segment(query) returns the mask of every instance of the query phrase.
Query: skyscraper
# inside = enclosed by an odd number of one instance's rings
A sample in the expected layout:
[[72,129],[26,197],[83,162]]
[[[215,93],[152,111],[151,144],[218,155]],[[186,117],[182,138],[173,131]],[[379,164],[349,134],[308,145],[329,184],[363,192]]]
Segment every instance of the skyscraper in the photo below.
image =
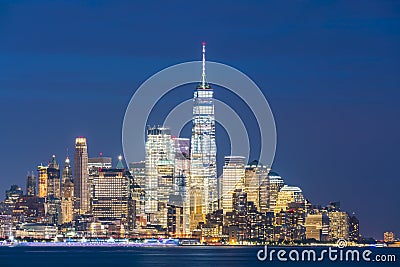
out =
[[272,171],[268,174],[270,186],[269,187],[269,196],[270,200],[269,207],[269,211],[274,211],[279,192],[284,185],[284,182],[280,175],[277,173]]
[[174,175],[175,193],[181,195],[184,199],[186,196],[186,186],[187,182],[190,172],[190,139],[186,138],[173,138],[174,144],[174,151],[175,155],[174,160],[174,167],[175,165]]
[[42,165],[38,166],[38,196],[42,198],[47,196],[48,179],[48,175],[47,170],[48,166],[45,166]]
[[60,182],[61,184],[60,169],[58,164],[57,164],[55,155],[53,155],[47,169],[47,180],[48,178],[47,186],[47,196],[46,200],[47,206],[47,214],[51,222],[56,224],[60,224],[62,220],[61,215],[61,187]]
[[348,240],[349,236],[349,216],[347,212],[339,211],[329,211],[327,215],[328,215],[329,219],[329,239],[332,240],[344,239]]
[[75,208],[78,214],[84,214],[90,211],[90,196],[88,178],[89,178],[88,169],[88,160],[87,145],[86,138],[82,137],[77,137],[75,144],[74,167],[74,191],[76,198],[75,204]]
[[116,168],[117,169],[109,168],[105,168],[103,169],[99,169],[97,176],[94,176],[93,183],[93,215],[101,220],[125,220],[126,223],[128,213],[128,205],[129,187],[128,178],[124,169]]
[[70,181],[72,180],[65,180],[67,181],[63,184],[62,191],[61,206],[61,210],[62,218],[61,223],[68,223],[72,221],[73,219],[74,211],[73,213],[74,193],[74,184]]
[[28,171],[26,182],[26,195],[31,196],[35,196],[36,194],[36,175],[35,177],[33,170],[30,174]]
[[257,161],[254,161],[245,167],[244,191],[247,193],[247,198],[248,202],[253,202],[256,208],[260,212],[267,212],[269,208],[270,204],[270,186],[268,173],[271,169],[266,166],[264,166]]
[[146,170],[146,181],[145,185],[146,193],[145,211],[147,215],[147,221],[151,224],[157,224],[167,228],[167,206],[169,195],[173,194],[174,190],[173,176],[174,174],[174,152],[173,141],[171,137],[170,129],[165,127],[151,127],[147,129],[146,152],[145,168]]
[[130,224],[136,226],[141,227],[146,225],[146,220],[145,205],[146,199],[145,197],[146,193],[145,189],[146,185],[146,164],[144,160],[139,162],[135,162],[129,163],[129,170],[131,175],[129,176],[130,192],[130,199],[132,200],[135,210],[135,218],[132,219],[135,221]]
[[354,213],[353,213],[349,220],[349,239],[352,241],[359,241],[360,237],[359,230],[359,221],[355,215]]
[[56,157],[57,156],[53,155],[47,169],[48,178],[47,187],[47,196],[51,198],[60,198],[61,196],[61,189],[60,182],[61,184],[60,175],[60,170],[59,166],[56,161]]
[[233,193],[237,190],[244,191],[245,166],[245,158],[241,156],[226,156],[223,168],[222,185],[221,187],[222,189],[221,195],[222,199],[222,208],[224,213],[232,211],[233,205]]
[[[104,168],[108,169],[112,168],[112,158],[110,157],[103,157],[102,153],[100,153],[100,157],[88,158],[88,184],[87,186],[89,191],[89,195],[90,205],[92,204],[93,193],[93,183],[94,177],[98,176],[100,170]],[[89,206],[89,211],[91,208],[91,206]]]
[[[188,182],[190,175],[190,139],[184,138],[174,138],[174,153],[175,151],[174,176],[175,194],[180,196],[180,198],[182,201],[182,213],[183,220],[182,225],[183,233],[186,234],[190,233],[190,204],[189,197],[187,189]],[[175,208],[180,208],[179,206]]]
[[72,221],[74,212],[73,213],[74,195],[74,187],[71,167],[69,158],[67,157],[65,161],[65,164],[63,170],[62,179],[61,202],[61,210],[62,216],[61,223],[68,223]]
[[190,167],[190,181],[189,185],[191,193],[191,231],[195,228],[198,222],[204,222],[206,214],[218,209],[218,186],[216,162],[215,120],[214,113],[214,109],[213,90],[206,80],[205,67],[205,42],[203,42],[202,76],[201,82],[197,87],[194,93],[193,106],[192,131],[191,142]]

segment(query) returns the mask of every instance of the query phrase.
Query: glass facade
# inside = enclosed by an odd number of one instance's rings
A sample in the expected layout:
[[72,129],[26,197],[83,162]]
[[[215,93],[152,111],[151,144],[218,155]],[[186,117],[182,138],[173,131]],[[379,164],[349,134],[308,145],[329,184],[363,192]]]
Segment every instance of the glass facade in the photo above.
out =
[[211,87],[207,84],[203,84],[198,86],[194,94],[193,119],[191,145],[190,168],[190,187],[192,199],[190,200],[192,226],[191,229],[199,222],[204,220],[206,214],[218,209],[218,202],[216,158],[215,125],[213,91]]
[[257,210],[261,212],[267,212],[270,206],[270,187],[269,178],[268,174],[271,169],[266,166],[261,165],[257,163],[253,164],[247,165],[245,169],[244,190],[247,194],[247,198],[249,202],[253,202]]
[[47,169],[49,167],[40,165],[39,167],[38,165],[38,196],[41,197],[47,197],[48,176]]
[[82,137],[78,137],[75,144],[74,167],[74,191],[76,199],[75,205],[75,209],[77,210],[79,214],[85,214],[90,211],[90,188],[89,184],[88,161],[88,156],[86,138]]
[[128,205],[129,187],[128,178],[125,174],[125,169],[105,169],[107,168],[99,170],[98,175],[93,178],[93,197],[92,212],[94,216],[100,219],[117,220],[127,219],[128,209]]
[[221,194],[222,198],[222,208],[224,213],[232,211],[233,207],[233,195],[236,189],[241,191],[244,190],[245,166],[245,158],[240,156],[226,156],[224,165],[223,169],[222,184],[222,190]]
[[146,193],[145,211],[147,215],[147,221],[152,224],[158,224],[167,227],[167,206],[169,198],[169,195],[173,194],[174,190],[173,176],[174,172],[174,148],[173,141],[171,137],[170,129],[165,127],[152,127],[147,129],[146,152],[146,159],[145,163],[146,173],[146,181],[145,185]]

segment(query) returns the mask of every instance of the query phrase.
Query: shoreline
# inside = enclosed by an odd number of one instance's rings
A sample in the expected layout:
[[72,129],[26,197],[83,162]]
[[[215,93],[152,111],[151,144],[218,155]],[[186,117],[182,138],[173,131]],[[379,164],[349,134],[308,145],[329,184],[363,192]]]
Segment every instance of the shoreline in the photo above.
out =
[[[299,248],[306,247],[337,247],[337,244],[308,244],[296,245],[292,244],[284,245],[280,244],[276,245],[262,244],[253,245],[247,244],[234,244],[236,245],[228,244],[191,244],[169,243],[156,243],[122,242],[108,242],[104,241],[92,242],[52,242],[35,241],[31,242],[16,242],[12,243],[4,242],[0,242],[0,247],[68,247],[113,247],[127,247],[125,248],[134,247],[158,247],[162,248],[175,247],[227,247],[231,248],[252,247],[263,247],[265,246],[277,248],[291,248],[295,247]],[[352,244],[347,246],[349,248],[363,248],[367,247],[378,248],[400,248],[400,245],[392,245],[372,244]]]

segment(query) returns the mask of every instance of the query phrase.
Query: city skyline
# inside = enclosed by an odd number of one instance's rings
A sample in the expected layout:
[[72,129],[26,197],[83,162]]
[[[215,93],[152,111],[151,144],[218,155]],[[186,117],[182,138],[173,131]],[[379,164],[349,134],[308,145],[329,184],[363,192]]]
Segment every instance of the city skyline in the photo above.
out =
[[[4,70],[4,87],[10,90],[1,90],[2,113],[14,115],[1,117],[4,124],[11,126],[3,134],[10,145],[2,143],[7,156],[3,155],[2,162],[19,171],[2,174],[0,188],[4,192],[14,182],[22,187],[27,171],[35,170],[41,159],[45,164],[53,153],[59,159],[63,159],[66,147],[74,148],[73,139],[81,134],[89,139],[89,153],[93,156],[101,153],[118,156],[121,152],[119,134],[111,131],[100,131],[104,126],[99,124],[97,118],[105,118],[112,130],[119,131],[123,109],[138,82],[165,66],[191,58],[197,58],[196,46],[203,38],[213,45],[213,59],[233,64],[244,70],[265,88],[264,94],[268,97],[276,115],[279,141],[274,169],[288,180],[289,184],[301,185],[307,196],[313,196],[312,203],[326,203],[340,199],[346,210],[355,211],[367,233],[378,238],[382,231],[394,231],[399,215],[393,201],[394,190],[397,186],[394,149],[398,144],[395,138],[400,130],[393,123],[398,110],[394,101],[398,96],[393,89],[400,83],[394,74],[398,72],[398,56],[395,47],[399,40],[393,27],[397,14],[390,4],[361,6],[361,18],[355,18],[345,14],[346,9],[339,5],[341,17],[337,18],[327,10],[328,5],[312,7],[328,16],[326,21],[314,13],[306,12],[302,17],[310,16],[311,21],[325,25],[307,34],[308,24],[302,21],[294,33],[287,28],[296,20],[291,20],[286,26],[269,31],[275,39],[257,36],[259,32],[245,32],[251,24],[245,24],[241,35],[225,33],[224,38],[217,38],[215,31],[208,35],[203,29],[184,39],[175,37],[182,42],[166,43],[166,48],[160,50],[156,56],[157,68],[151,59],[154,48],[147,50],[138,42],[138,49],[143,51],[142,64],[129,63],[141,56],[129,54],[132,49],[122,49],[118,53],[128,53],[129,59],[91,57],[84,45],[82,50],[72,45],[72,54],[78,55],[82,52],[86,56],[81,59],[85,67],[92,66],[92,72],[73,68],[78,60],[72,57],[67,61],[64,53],[68,54],[68,48],[61,46],[54,47],[56,58],[66,64],[65,69],[54,63],[36,41],[29,47],[21,45],[11,49],[10,45],[16,38],[11,32],[1,46],[5,63],[14,61],[21,66],[21,72],[13,67]],[[66,131],[46,134],[34,132],[35,126],[44,118],[53,121],[59,121],[66,127]],[[277,48],[284,40],[296,40],[296,36],[312,37],[318,33],[330,40],[336,40],[336,48],[320,38],[313,43],[302,40],[283,49]],[[106,68],[92,65],[103,60],[115,65],[120,62],[127,70],[120,67],[121,74],[109,78],[101,77]],[[16,5],[5,10],[9,17],[2,30],[6,33],[13,29],[21,29],[12,15],[22,12]],[[43,56],[42,63],[35,72],[28,60],[15,56],[21,50],[26,52],[30,60]],[[271,41],[263,48],[254,40],[240,41],[238,36],[254,35],[260,41]],[[378,166],[378,172],[386,179],[376,179],[375,171],[367,170],[366,166]],[[333,182],[330,192],[318,192],[328,180]],[[49,77],[45,74],[50,66],[57,66],[55,76]],[[344,31],[342,23],[353,25],[347,30],[356,35],[352,37]],[[367,194],[373,190],[386,193],[377,198]],[[51,30],[51,26],[46,26],[39,32],[46,37]],[[20,75],[33,86],[15,82]],[[260,23],[268,21],[257,17],[250,21]],[[101,48],[113,55],[113,49],[100,45]],[[287,53],[296,63],[291,63],[283,56]],[[100,107],[109,103],[112,108],[103,111]],[[75,119],[83,112],[88,113],[87,118]],[[337,55],[336,60],[326,56],[328,52]],[[30,70],[37,74],[41,82],[29,74]],[[68,77],[74,77],[72,86],[67,85]],[[24,140],[23,133],[30,131],[28,140]],[[18,163],[13,163],[10,157],[19,157]],[[272,16],[273,25],[279,26],[277,19]],[[292,82],[286,80],[287,73],[294,78]],[[360,189],[355,196],[352,188],[356,187]],[[70,145],[61,145],[67,140],[71,140]],[[20,126],[14,125],[13,121],[22,122]],[[370,214],[369,209],[376,211],[376,215]],[[80,75],[87,75],[88,83]],[[19,133],[19,138],[13,137],[13,133]],[[169,22],[171,26],[177,26],[176,22]],[[227,42],[232,47],[224,49]],[[81,96],[80,100],[75,100],[75,95]],[[216,13],[221,9],[216,5]],[[296,135],[290,133],[295,128]],[[128,76],[135,71],[133,78]],[[75,105],[76,101],[84,106]],[[388,225],[382,230],[381,225]],[[66,20],[62,15],[60,21]]]
[[[222,175],[217,180],[217,155],[213,90],[206,80],[205,42],[202,41],[202,77],[194,92],[193,99],[192,135],[190,139],[172,136],[170,128],[166,126],[146,126],[145,157],[144,161],[127,163],[126,169],[122,162],[123,157],[119,154],[116,166],[112,167],[112,158],[102,156],[89,158],[86,137],[80,136],[75,139],[74,161],[72,174],[68,150],[62,172],[54,153],[47,165],[39,164],[37,171],[37,182],[33,172],[28,172],[26,179],[26,194],[16,184],[6,191],[6,198],[2,208],[6,217],[9,204],[12,209],[12,215],[20,214],[20,201],[37,204],[44,203],[45,216],[27,220],[61,226],[73,226],[76,232],[81,228],[80,220],[90,222],[90,234],[101,235],[102,231],[96,230],[104,222],[116,222],[116,228],[123,237],[127,233],[154,228],[155,234],[165,228],[167,236],[200,238],[201,242],[214,242],[219,239],[232,244],[251,240],[259,242],[285,240],[297,241],[312,238],[318,241],[334,241],[339,238],[356,242],[369,239],[359,232],[359,221],[354,215],[340,209],[340,202],[332,202],[324,208],[319,204],[312,204],[306,198],[299,187],[287,185],[276,172],[271,172],[271,166],[263,166],[256,160],[246,163],[246,157],[235,155],[224,155],[224,163]],[[36,200],[36,183],[40,199]],[[82,237],[89,233],[88,229],[82,232]],[[220,217],[221,221],[215,220],[214,216]],[[144,200],[140,196],[141,192],[145,195]]]

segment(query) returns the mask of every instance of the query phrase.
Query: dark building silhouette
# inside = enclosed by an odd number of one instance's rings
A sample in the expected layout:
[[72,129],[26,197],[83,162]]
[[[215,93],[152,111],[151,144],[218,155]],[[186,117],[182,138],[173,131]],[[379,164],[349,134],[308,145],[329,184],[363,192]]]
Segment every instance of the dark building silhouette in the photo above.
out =
[[359,227],[359,221],[356,217],[354,213],[353,213],[349,220],[349,239],[352,241],[358,242],[360,240]]
[[35,196],[36,194],[36,175],[35,177],[33,170],[32,172],[28,172],[26,180],[26,195],[31,196]]

